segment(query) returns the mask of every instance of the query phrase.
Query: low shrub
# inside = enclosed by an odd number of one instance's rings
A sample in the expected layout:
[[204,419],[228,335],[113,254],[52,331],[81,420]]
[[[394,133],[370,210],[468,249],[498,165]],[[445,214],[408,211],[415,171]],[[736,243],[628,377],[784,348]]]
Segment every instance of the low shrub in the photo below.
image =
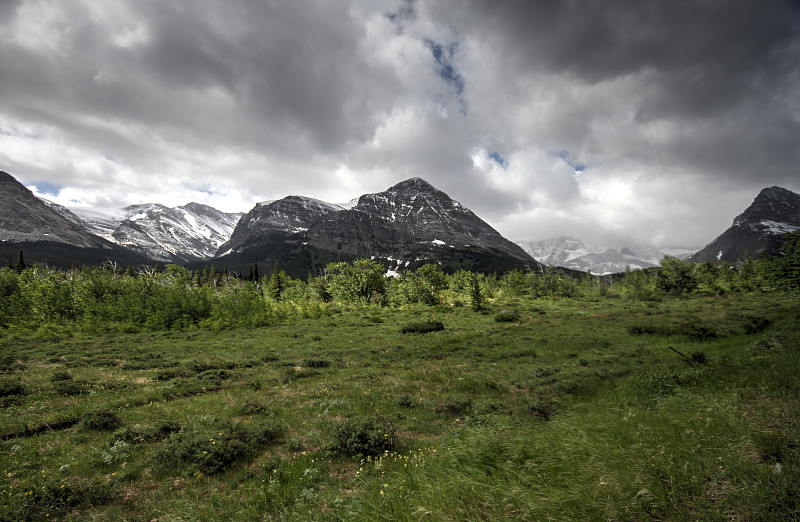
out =
[[395,430],[391,423],[384,419],[375,417],[358,418],[347,421],[337,426],[333,434],[333,439],[326,448],[332,453],[345,456],[363,458],[369,456],[376,456],[388,451],[394,451],[397,445],[397,438]]
[[330,362],[326,360],[318,359],[308,359],[304,361],[303,366],[310,368],[326,368],[330,366]]
[[276,423],[268,421],[245,426],[240,424],[226,424],[214,431],[206,433],[190,432],[180,432],[171,434],[165,441],[157,455],[154,470],[161,474],[172,475],[189,475],[199,472],[206,474],[218,474],[253,456],[263,447],[281,439],[285,430]]
[[65,381],[69,381],[73,380],[73,376],[69,372],[65,371],[57,371],[52,374],[50,381],[54,383],[59,382]]
[[60,395],[67,396],[73,396],[80,395],[86,392],[85,387],[81,384],[72,380],[61,380],[53,383],[53,387],[54,391]]
[[99,410],[101,411],[90,412],[85,414],[82,419],[81,425],[86,429],[98,431],[111,431],[115,430],[121,426],[122,422],[121,418],[116,414],[108,410]]
[[503,310],[496,314],[494,318],[495,322],[518,322],[520,319],[520,315],[518,311],[514,310]]
[[418,333],[426,333],[443,330],[444,326],[442,322],[438,321],[431,321],[415,322],[407,324],[401,328],[401,334]]
[[23,360],[17,357],[13,354],[9,354],[0,356],[0,373],[9,373],[17,371],[24,371],[27,367]]
[[20,381],[7,379],[5,380],[0,380],[0,398],[12,396],[21,396],[26,394],[25,388]]

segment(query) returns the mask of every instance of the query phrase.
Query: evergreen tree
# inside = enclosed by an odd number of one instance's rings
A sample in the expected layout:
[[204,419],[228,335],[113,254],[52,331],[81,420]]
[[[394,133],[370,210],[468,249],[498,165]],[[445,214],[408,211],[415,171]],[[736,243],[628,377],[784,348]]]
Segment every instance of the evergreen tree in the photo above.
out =
[[272,274],[270,278],[268,289],[268,296],[276,300],[280,300],[280,296],[283,289],[283,282],[277,261],[276,260],[273,270]]
[[17,264],[15,268],[16,272],[19,274],[26,269],[26,265],[24,259],[23,252],[21,249],[19,252],[19,256]]
[[472,307],[474,311],[479,311],[483,309],[483,303],[484,299],[481,292],[480,283],[476,274],[472,273],[471,276],[471,295]]
[[254,282],[258,282],[260,278],[257,264],[255,264],[253,268],[253,280]]

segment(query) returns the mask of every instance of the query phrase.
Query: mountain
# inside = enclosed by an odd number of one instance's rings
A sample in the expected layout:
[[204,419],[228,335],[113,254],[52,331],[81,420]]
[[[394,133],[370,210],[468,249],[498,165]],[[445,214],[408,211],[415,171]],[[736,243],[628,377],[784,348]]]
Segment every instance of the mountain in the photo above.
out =
[[683,249],[671,250],[660,250],[653,247],[643,246],[625,247],[619,250],[613,249],[598,250],[588,248],[580,239],[569,237],[559,237],[537,241],[524,241],[518,243],[525,251],[542,264],[556,266],[584,272],[590,272],[595,275],[604,275],[623,272],[628,268],[635,270],[658,266],[661,259],[668,254],[683,258],[691,252]]
[[50,241],[64,243],[79,247],[90,248],[106,248],[107,244],[84,228],[68,219],[46,204],[8,173],[0,171],[0,219],[0,241]]
[[217,252],[218,257],[234,252],[240,253],[248,249],[272,244],[294,234],[306,231],[314,221],[331,213],[341,211],[343,207],[311,198],[299,196],[289,196],[276,201],[259,203],[249,212],[242,216],[230,235],[230,239],[220,246]]
[[514,268],[534,267],[539,265],[522,248],[506,239],[471,211],[422,179],[412,178],[396,185],[383,192],[363,195],[354,207],[327,215],[311,224],[305,234],[308,244],[321,250],[353,257],[372,257],[384,259],[399,268],[434,262],[442,264],[446,270],[461,268],[484,271],[503,271]]
[[157,261],[181,263],[213,257],[221,244],[227,240],[241,216],[237,213],[224,213],[209,206],[196,203],[191,203],[173,208],[158,204],[132,205],[123,209],[124,219],[109,236],[115,242],[137,251]]
[[62,207],[63,211],[71,213],[78,222],[96,234],[149,258],[154,261],[176,263],[212,258],[221,244],[227,240],[242,214],[238,213],[225,213],[209,206],[197,203],[191,203],[173,208],[154,203],[128,206],[113,214],[107,214],[89,209],[76,208],[71,211]]
[[348,208],[298,196],[292,196],[273,202],[259,204],[241,219],[228,242],[220,248],[216,264],[228,266],[235,270],[246,270],[246,264],[266,264],[268,268],[276,262],[291,275],[306,276],[309,272],[316,273],[331,261],[347,261],[362,257],[382,260],[392,270],[416,267],[426,263],[440,263],[445,270],[452,271],[462,268],[479,271],[506,271],[513,268],[539,267],[538,263],[519,247],[502,236],[468,209],[420,178],[412,178],[379,193],[362,195],[355,204]]
[[109,260],[131,264],[138,264],[145,260],[89,232],[84,226],[65,216],[63,207],[57,210],[38,198],[29,190],[12,176],[4,171],[0,171],[0,239],[0,256],[14,256],[22,249],[28,262],[47,262],[64,265],[90,263],[100,263]]
[[778,253],[783,242],[782,235],[786,233],[800,230],[800,195],[781,187],[773,186],[762,190],[746,210],[734,219],[732,226],[701,250],[689,257],[689,261],[702,262],[724,261],[732,264],[748,257],[755,258],[767,254],[773,255]]

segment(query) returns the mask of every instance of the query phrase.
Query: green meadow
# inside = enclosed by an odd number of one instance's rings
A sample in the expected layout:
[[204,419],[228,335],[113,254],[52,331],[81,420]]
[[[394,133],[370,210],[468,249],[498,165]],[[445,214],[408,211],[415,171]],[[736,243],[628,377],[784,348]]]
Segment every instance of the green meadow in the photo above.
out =
[[[800,320],[797,295],[667,298],[655,303],[606,298],[595,301],[524,299],[503,303],[516,313],[510,322],[491,307],[481,313],[466,307],[370,308],[337,312],[318,318],[289,318],[275,326],[225,331],[177,331],[67,337],[49,340],[13,337],[1,341],[4,361],[0,490],[0,516],[7,520],[54,518],[97,520],[468,520],[509,518],[523,520],[684,520],[783,520],[800,518],[800,380],[797,375]],[[442,330],[401,334],[404,325],[441,322]]]
[[[331,298],[312,307],[283,299],[250,282],[268,313],[257,326],[220,321],[211,302],[206,319],[148,328],[146,322],[97,325],[101,311],[74,305],[71,318],[51,322],[9,322],[0,333],[0,520],[137,520],[800,520],[800,309],[797,292],[773,289],[703,292],[695,270],[692,291],[668,292],[662,287],[666,274],[633,273],[608,286],[588,278],[546,295],[529,274],[498,279],[473,277],[463,300],[454,298],[451,276],[446,276],[434,303],[391,304],[392,289],[347,306]],[[30,297],[40,283],[25,282],[27,267],[18,275],[5,268],[6,309],[32,318],[48,299]]]

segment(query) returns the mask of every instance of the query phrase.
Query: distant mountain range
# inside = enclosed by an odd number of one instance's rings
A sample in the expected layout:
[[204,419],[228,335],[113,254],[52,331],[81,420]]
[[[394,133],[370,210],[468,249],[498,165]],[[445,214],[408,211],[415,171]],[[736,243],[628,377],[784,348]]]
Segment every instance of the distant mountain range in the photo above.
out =
[[691,254],[691,250],[678,248],[666,250],[662,250],[652,247],[642,246],[624,247],[620,249],[606,249],[602,250],[589,248],[579,239],[568,237],[560,237],[544,240],[519,242],[520,246],[529,254],[544,265],[562,267],[584,272],[590,272],[595,275],[604,275],[623,272],[627,269],[634,270],[659,266],[659,262],[665,255],[669,255],[684,258]]
[[363,195],[350,208],[300,196],[289,196],[280,200],[258,204],[247,214],[229,214],[194,202],[173,209],[159,204],[134,205],[112,214],[83,209],[70,209],[40,200],[10,175],[3,171],[0,207],[3,218],[0,222],[0,254],[11,252],[18,247],[41,254],[44,247],[70,251],[69,262],[81,259],[80,249],[107,250],[112,253],[127,253],[131,261],[140,264],[157,261],[194,265],[213,263],[244,272],[253,264],[262,264],[269,268],[276,262],[291,275],[302,276],[319,271],[331,261],[368,257],[384,262],[389,270],[400,271],[427,263],[439,263],[449,272],[461,268],[485,272],[540,268],[539,264],[521,248],[502,236],[468,209],[420,178],[412,178],[379,193]]
[[[254,263],[268,270],[276,262],[293,277],[319,272],[331,261],[368,257],[384,262],[389,272],[400,272],[428,263],[439,263],[446,271],[467,270],[501,273],[511,269],[542,270],[544,264],[600,275],[656,266],[665,254],[686,257],[688,250],[662,250],[639,246],[603,250],[591,249],[575,237],[512,243],[464,206],[420,178],[412,178],[376,194],[366,194],[344,206],[301,196],[289,196],[276,201],[259,203],[246,214],[222,212],[197,202],[173,208],[157,204],[135,205],[110,213],[89,209],[69,209],[38,198],[12,176],[0,170],[0,254],[9,256],[21,249],[39,259],[58,264],[100,263],[109,260],[126,264],[176,263],[196,267],[214,263],[245,274]],[[800,196],[783,188],[773,187],[764,189],[749,208],[734,220],[734,225],[706,247],[688,258],[694,261],[717,261],[736,262],[744,257],[778,253],[783,232],[800,230]]]

